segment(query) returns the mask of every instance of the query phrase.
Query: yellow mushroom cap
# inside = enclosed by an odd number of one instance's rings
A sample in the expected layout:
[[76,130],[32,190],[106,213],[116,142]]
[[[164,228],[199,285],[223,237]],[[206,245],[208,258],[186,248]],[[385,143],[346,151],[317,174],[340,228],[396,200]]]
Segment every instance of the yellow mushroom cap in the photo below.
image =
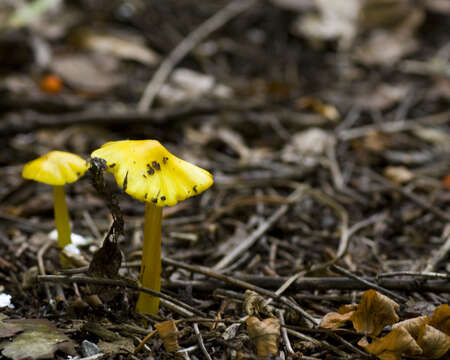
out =
[[26,179],[34,180],[40,182],[55,186],[61,186],[67,183],[71,183],[79,179],[85,173],[88,168],[87,162],[82,158],[77,155],[68,152],[58,151],[52,151],[24,165],[22,176]]
[[213,176],[207,171],[173,155],[156,140],[125,140],[105,143],[101,148],[94,151],[90,156],[105,160],[109,172],[113,173],[119,186],[123,187],[126,193],[143,202],[152,202],[158,206],[172,206],[185,199],[203,192],[213,184]]

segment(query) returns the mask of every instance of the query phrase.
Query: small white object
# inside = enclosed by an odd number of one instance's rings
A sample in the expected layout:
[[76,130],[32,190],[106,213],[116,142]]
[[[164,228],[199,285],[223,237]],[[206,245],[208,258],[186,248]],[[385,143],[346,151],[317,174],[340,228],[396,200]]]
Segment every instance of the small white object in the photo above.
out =
[[173,105],[182,102],[195,100],[205,96],[214,97],[222,99],[226,99],[231,97],[233,93],[232,89],[225,85],[216,82],[215,77],[184,68],[175,69],[169,80],[169,82],[163,85],[158,94],[159,100],[166,105]]
[[179,68],[174,71],[171,77],[173,84],[193,94],[203,94],[209,91],[214,87],[215,83],[215,79],[211,76],[207,75],[184,68]]
[[[71,241],[74,246],[79,247],[88,245],[92,244],[94,238],[90,237],[85,237],[81,235],[75,233],[71,233]],[[53,240],[57,240],[58,236],[56,228],[48,234],[49,238]]]
[[77,246],[73,244],[69,244],[64,247],[64,251],[74,255],[80,255],[81,253]]
[[0,295],[0,308],[8,307],[10,308],[14,308],[14,307],[11,303],[12,296],[8,294],[2,293]]

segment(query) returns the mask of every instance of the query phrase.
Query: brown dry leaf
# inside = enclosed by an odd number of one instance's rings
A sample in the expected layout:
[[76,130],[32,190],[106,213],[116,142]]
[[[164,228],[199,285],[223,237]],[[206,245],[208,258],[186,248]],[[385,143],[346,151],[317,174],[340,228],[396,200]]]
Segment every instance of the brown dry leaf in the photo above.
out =
[[97,33],[89,29],[77,30],[73,37],[73,41],[78,45],[83,48],[100,53],[114,56],[122,59],[138,61],[145,65],[152,66],[156,65],[159,61],[160,57],[157,53],[145,45],[145,39],[134,34],[125,33],[124,31],[116,30],[110,33]]
[[422,9],[411,7],[403,20],[395,28],[387,30],[379,29],[373,31],[366,42],[359,47],[356,51],[356,58],[363,63],[367,65],[379,65],[390,66],[417,49],[418,43],[414,36],[416,30],[422,23],[425,17]]
[[397,184],[400,185],[407,183],[414,179],[415,177],[414,173],[410,171],[410,170],[403,166],[389,166],[384,169],[384,175],[392,181]]
[[92,93],[104,93],[119,85],[123,79],[119,74],[117,70],[118,64],[111,58],[104,56],[100,57],[90,56],[86,54],[68,54],[56,56],[53,60],[52,65],[53,71],[57,74],[68,84],[76,90],[85,91]]
[[348,49],[351,45],[357,33],[357,26],[359,14],[362,2],[358,0],[335,1],[325,0],[314,0],[318,13],[308,13],[297,20],[292,26],[292,30],[294,34],[303,36],[312,42],[318,41],[339,40],[339,46],[343,49]]
[[295,106],[300,109],[312,109],[317,113],[323,116],[327,119],[333,121],[337,121],[340,117],[338,109],[333,105],[323,103],[321,100],[313,97],[302,97],[295,101]]
[[394,329],[400,327],[404,329],[415,339],[417,343],[422,349],[424,357],[431,359],[437,359],[444,355],[450,349],[450,337],[434,327],[427,325],[429,321],[428,316],[422,316],[403,321],[398,323],[393,326]]
[[174,320],[165,321],[160,323],[155,324],[155,328],[163,341],[164,346],[167,352],[172,353],[178,350],[180,347],[178,343],[178,330],[176,324]]
[[370,353],[375,355],[382,360],[399,360],[402,358],[402,354],[417,355],[422,354],[422,351],[414,339],[404,327],[396,327],[384,337],[376,339],[369,344],[365,337],[358,342],[358,345],[362,347]]
[[10,338],[11,337],[18,333],[23,332],[24,328],[17,324],[8,324],[2,321],[7,318],[7,316],[0,313],[0,339]]
[[373,336],[377,336],[386,325],[390,325],[396,323],[399,319],[396,311],[400,306],[394,301],[372,289],[364,292],[360,303],[356,311],[353,313],[352,320],[354,328],[360,333]]
[[437,359],[442,357],[450,348],[450,337],[441,331],[429,325],[425,325],[424,330],[420,335],[417,341],[418,345],[422,348],[423,352],[423,356],[428,359]]
[[280,324],[278,319],[274,318],[268,318],[262,321],[257,318],[253,316],[247,319],[246,322],[250,339],[252,339],[255,345],[258,356],[262,356],[277,355],[278,351],[278,342],[280,335]]
[[394,325],[393,324],[393,328],[401,327],[405,329],[416,341],[420,335],[425,331],[425,326],[427,325],[428,321],[428,317],[426,316],[422,316],[420,317],[413,318],[411,319],[405,320]]
[[443,332],[447,335],[450,336],[450,308],[448,304],[443,304],[436,308],[429,323],[429,325],[434,327],[439,330]]
[[362,146],[366,149],[372,151],[376,153],[379,153],[385,150],[389,146],[390,142],[390,138],[384,134],[376,130],[371,130],[373,131],[369,131],[362,141]]
[[24,329],[22,333],[18,335],[11,341],[4,341],[0,343],[0,347],[3,356],[16,360],[23,359],[53,359],[56,351],[61,351],[72,355],[76,354],[73,341],[65,335],[61,330],[56,328],[54,323],[47,320],[33,319],[24,319],[20,320],[6,320],[5,323],[17,325]]
[[273,307],[266,304],[266,300],[262,296],[255,292],[250,290],[245,290],[245,297],[243,305],[245,312],[250,316],[262,314],[268,316],[273,316]]
[[132,354],[135,349],[133,339],[129,338],[124,338],[120,337],[120,339],[115,340],[111,342],[100,340],[97,344],[103,354],[111,356],[118,354]]
[[354,304],[350,304],[348,305],[344,305],[339,308],[337,312],[332,312],[325,315],[321,321],[320,326],[324,328],[335,330],[343,326],[348,322],[352,320],[352,316],[358,305]]

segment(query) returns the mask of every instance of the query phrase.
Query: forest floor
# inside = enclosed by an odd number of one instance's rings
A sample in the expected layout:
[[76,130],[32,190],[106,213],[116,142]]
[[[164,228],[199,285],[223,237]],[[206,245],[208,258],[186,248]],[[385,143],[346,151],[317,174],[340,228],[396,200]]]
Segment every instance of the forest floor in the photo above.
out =
[[[19,359],[104,359],[250,359],[267,356],[283,359],[447,359],[450,342],[450,99],[450,6],[446,0],[420,0],[349,1],[279,0],[206,1],[180,0],[147,1],[43,1],[0,3],[0,357]],[[21,178],[24,164],[52,150],[70,151],[89,161],[91,152],[107,142],[128,139],[157,139],[177,156],[212,172],[215,184],[200,195],[163,209],[161,302],[158,315],[136,313],[145,205],[118,188],[111,174],[104,174],[108,194],[98,193],[89,174],[65,186],[72,232],[79,235],[79,253],[66,253],[70,263],[62,269],[56,239],[51,186]],[[115,274],[87,270],[110,228],[113,215],[124,221],[124,231],[114,239],[122,255],[118,259],[103,258],[95,264],[101,269],[120,264]],[[121,208],[110,211],[111,200]]]

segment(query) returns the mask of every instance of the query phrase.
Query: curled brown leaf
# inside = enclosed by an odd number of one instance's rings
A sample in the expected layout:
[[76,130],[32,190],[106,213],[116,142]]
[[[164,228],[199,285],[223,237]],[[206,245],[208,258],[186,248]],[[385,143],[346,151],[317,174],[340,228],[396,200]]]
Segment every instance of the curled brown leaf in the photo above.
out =
[[399,306],[396,302],[372,289],[364,292],[360,303],[357,309],[353,314],[351,319],[353,323],[354,328],[360,333],[372,336],[377,336],[386,325],[391,325],[397,322],[399,318],[396,312]]
[[180,347],[178,343],[178,330],[175,321],[171,320],[158,323],[154,325],[159,335],[163,341],[164,346],[167,352],[172,353],[178,350]]
[[366,338],[361,339],[357,344],[370,353],[375,355],[382,360],[399,360],[402,358],[402,354],[414,355],[418,355],[422,354],[422,350],[411,335],[408,332],[404,327],[396,327],[384,337],[376,339],[374,339],[370,344]]
[[354,304],[350,304],[348,305],[344,305],[339,308],[337,312],[332,312],[325,315],[321,321],[320,327],[335,330],[343,326],[348,322],[352,320],[352,316],[358,305]]
[[429,325],[435,327],[435,328],[440,330],[446,334],[446,335],[450,336],[450,308],[448,304],[443,304],[438,307],[435,310],[429,323]]
[[246,321],[249,336],[255,344],[257,355],[260,356],[277,355],[278,351],[278,343],[280,335],[280,324],[278,319],[274,318],[268,318],[261,321],[257,317],[251,316]]

